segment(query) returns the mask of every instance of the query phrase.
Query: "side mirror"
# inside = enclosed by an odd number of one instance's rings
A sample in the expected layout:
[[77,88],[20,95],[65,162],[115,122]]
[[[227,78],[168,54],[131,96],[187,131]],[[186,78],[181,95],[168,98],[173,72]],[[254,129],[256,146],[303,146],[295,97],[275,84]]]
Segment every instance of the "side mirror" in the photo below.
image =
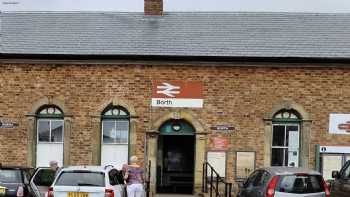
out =
[[332,171],[332,178],[335,178],[336,179],[340,177],[339,172],[340,171]]

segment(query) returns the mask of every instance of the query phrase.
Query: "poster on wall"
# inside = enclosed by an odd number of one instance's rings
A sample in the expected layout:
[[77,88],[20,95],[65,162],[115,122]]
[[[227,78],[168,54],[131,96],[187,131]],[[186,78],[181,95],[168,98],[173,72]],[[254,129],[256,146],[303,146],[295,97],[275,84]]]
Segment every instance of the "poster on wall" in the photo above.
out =
[[245,152],[241,151],[243,152],[237,152],[236,155],[236,179],[246,179],[255,169],[255,152]]
[[329,119],[329,133],[334,134],[350,134],[350,114],[330,114]]
[[[226,152],[220,152],[210,151],[208,152],[207,153],[207,160],[210,165],[215,169],[215,171],[219,173],[220,177],[226,177]],[[210,170],[208,170],[208,176],[210,176]]]

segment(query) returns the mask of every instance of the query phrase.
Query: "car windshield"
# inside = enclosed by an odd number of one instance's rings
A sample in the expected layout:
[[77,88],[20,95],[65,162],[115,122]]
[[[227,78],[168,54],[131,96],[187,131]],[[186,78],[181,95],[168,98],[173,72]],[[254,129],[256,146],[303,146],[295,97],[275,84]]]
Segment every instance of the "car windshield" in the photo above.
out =
[[99,187],[103,187],[105,186],[104,173],[100,172],[82,171],[65,171],[60,174],[55,184],[57,186],[88,186]]
[[19,183],[23,182],[21,180],[21,175],[20,170],[14,169],[0,169],[0,182],[5,183]]
[[276,189],[276,191],[286,193],[304,194],[309,193],[314,193],[323,192],[322,177],[318,175],[298,174],[297,175],[293,175],[281,176],[280,179],[279,183]]

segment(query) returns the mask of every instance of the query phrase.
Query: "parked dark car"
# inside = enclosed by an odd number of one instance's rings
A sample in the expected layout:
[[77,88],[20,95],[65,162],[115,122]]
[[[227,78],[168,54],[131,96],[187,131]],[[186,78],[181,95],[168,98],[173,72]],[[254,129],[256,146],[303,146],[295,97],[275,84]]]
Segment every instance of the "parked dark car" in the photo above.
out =
[[330,193],[329,188],[320,173],[315,171],[306,169],[290,167],[270,167],[268,168],[262,168],[255,171],[251,174],[241,187],[239,192],[237,196],[240,197],[330,197]]
[[0,166],[0,196],[11,197],[31,197],[31,190],[30,186],[29,181],[33,172],[34,172],[34,169],[25,167],[5,166]]
[[350,161],[347,161],[344,165],[340,171],[333,171],[332,173],[332,177],[335,178],[335,179],[332,184],[331,189],[331,193],[332,197],[343,197],[350,196]]

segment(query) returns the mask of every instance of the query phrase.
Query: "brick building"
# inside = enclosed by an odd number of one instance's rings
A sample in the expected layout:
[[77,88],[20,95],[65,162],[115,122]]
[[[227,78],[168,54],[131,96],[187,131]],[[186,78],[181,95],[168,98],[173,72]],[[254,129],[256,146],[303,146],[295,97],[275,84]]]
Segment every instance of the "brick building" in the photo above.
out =
[[[330,114],[348,114],[350,110],[350,72],[349,68],[350,48],[350,14],[258,13],[163,13],[161,1],[145,0],[145,13],[47,12],[1,12],[0,118],[2,122],[0,130],[0,162],[4,164],[38,166],[47,165],[49,160],[56,159],[62,165],[101,165],[112,163],[118,167],[127,161],[129,156],[136,154],[146,164],[152,162],[151,172],[153,192],[190,192],[201,185],[202,165],[205,160],[211,161],[217,170],[232,181],[243,178],[254,168],[273,165],[306,167],[321,170],[326,177],[334,166],[325,161],[329,159],[340,165],[348,158],[349,136],[329,133]],[[155,81],[192,83],[199,82],[202,86],[203,106],[195,108],[187,107],[158,107],[150,105]],[[176,185],[176,180],[187,184],[172,189],[168,184]]]

